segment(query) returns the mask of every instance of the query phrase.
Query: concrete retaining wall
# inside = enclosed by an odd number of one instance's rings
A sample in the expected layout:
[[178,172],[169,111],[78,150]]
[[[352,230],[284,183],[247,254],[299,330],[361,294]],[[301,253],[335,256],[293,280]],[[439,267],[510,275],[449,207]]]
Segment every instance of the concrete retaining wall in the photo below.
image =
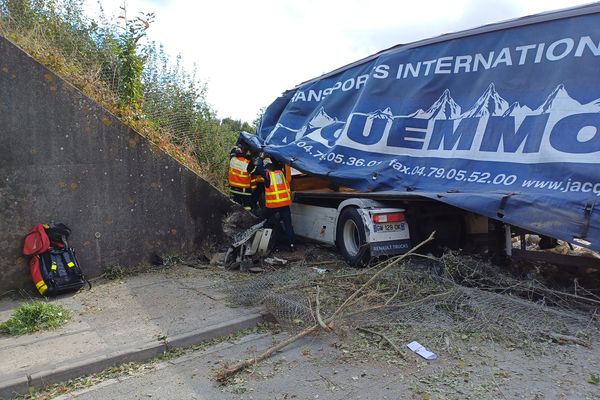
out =
[[32,287],[26,260],[22,255],[23,238],[29,227],[42,222],[63,222],[72,229],[71,244],[76,250],[84,272],[90,277],[99,276],[108,265],[134,265],[147,259],[153,251],[161,254],[193,251],[207,241],[223,241],[222,217],[237,207],[223,194],[126,126],[111,114],[4,38],[0,38],[0,295],[11,288]]

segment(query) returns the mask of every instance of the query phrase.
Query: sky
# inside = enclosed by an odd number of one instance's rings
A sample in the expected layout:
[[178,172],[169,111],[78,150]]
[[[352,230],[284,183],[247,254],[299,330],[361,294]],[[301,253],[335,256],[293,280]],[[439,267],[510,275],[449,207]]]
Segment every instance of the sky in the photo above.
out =
[[[208,83],[207,100],[217,112],[219,118],[228,117],[250,122],[256,119],[261,108],[269,105],[283,92],[302,82],[397,44],[405,43],[527,15],[589,3],[590,1],[566,0],[424,0],[416,1],[394,0],[180,0],[125,0],[129,18],[141,12],[155,12],[155,20],[148,31],[148,39],[164,45],[166,52],[172,56],[181,55],[183,65],[190,71],[196,66],[198,78]],[[107,15],[117,16],[124,0],[99,0]],[[89,0],[88,8],[92,16],[98,11],[96,0]]]

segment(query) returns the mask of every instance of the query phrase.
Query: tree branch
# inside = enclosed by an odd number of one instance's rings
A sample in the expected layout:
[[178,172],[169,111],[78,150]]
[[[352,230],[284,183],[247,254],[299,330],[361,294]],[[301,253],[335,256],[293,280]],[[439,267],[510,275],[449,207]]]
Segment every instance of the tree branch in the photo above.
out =
[[384,334],[379,332],[373,331],[369,329],[362,327],[358,327],[357,330],[379,336],[388,342],[393,349],[405,360],[407,360],[405,356],[397,346]]

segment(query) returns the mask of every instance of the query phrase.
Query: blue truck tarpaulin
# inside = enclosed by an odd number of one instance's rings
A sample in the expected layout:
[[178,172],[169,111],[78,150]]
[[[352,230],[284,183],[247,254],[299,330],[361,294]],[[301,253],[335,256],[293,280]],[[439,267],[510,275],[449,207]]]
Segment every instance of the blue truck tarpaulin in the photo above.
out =
[[494,25],[426,41],[395,47],[303,84],[285,93],[267,108],[254,142],[263,143],[267,152],[304,172],[329,178],[338,184],[366,191],[412,192],[540,233],[600,250],[600,218],[597,211],[600,194],[600,6],[594,5],[567,12],[550,13]]

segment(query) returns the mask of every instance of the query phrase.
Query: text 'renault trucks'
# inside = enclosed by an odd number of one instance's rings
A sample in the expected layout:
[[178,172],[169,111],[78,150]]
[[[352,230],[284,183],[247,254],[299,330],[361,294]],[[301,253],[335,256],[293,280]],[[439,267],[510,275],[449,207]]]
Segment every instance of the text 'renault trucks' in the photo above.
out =
[[600,4],[596,4],[530,16],[393,47],[303,83],[282,94],[266,110],[256,136],[246,138],[302,173],[291,180],[294,192],[293,221],[297,234],[337,246],[350,262],[356,264],[371,256],[404,252],[435,230],[438,246],[468,249],[484,244],[491,252],[511,254],[511,234],[536,233],[551,243],[553,238],[600,251]]

